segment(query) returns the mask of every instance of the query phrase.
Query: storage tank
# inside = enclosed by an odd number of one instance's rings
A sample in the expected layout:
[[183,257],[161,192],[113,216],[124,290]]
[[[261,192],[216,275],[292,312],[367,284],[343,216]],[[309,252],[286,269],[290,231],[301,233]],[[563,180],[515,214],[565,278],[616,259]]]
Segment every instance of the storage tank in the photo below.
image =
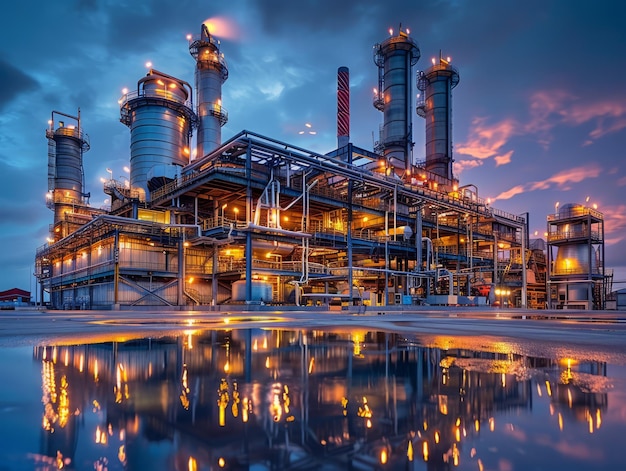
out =
[[155,70],[151,69],[145,77],[138,81],[137,90],[124,95],[120,101],[121,122],[129,126],[131,132],[130,183],[132,190],[137,192],[141,201],[149,201],[149,194],[172,178],[176,172],[170,169],[187,165],[190,160],[190,142],[192,131],[197,123],[197,118],[193,110],[193,105],[190,100],[192,92],[190,85],[184,81]]
[[228,69],[223,55],[220,51],[220,41],[211,34],[206,24],[202,24],[200,37],[190,41],[189,52],[196,61],[195,84],[197,95],[197,114],[199,118],[199,125],[196,137],[197,151],[197,157],[201,158],[221,145],[221,127],[226,124],[228,117],[227,111],[222,107],[221,96],[221,89],[222,85],[228,77]]
[[440,57],[438,61],[433,58],[433,64],[427,71],[417,71],[417,88],[422,92],[418,98],[416,109],[418,115],[426,119],[426,157],[425,170],[450,180],[453,179],[452,106],[452,89],[459,84],[459,74],[456,68],[450,65],[450,60]]
[[[63,220],[66,212],[73,212],[73,205],[82,204],[84,195],[83,190],[84,183],[83,154],[90,148],[87,136],[83,134],[80,124],[80,113],[76,117],[53,111],[46,134],[49,144],[48,149],[49,153],[48,176],[52,207],[54,211],[54,224]],[[62,115],[64,120],[55,120],[55,115]],[[71,119],[72,123],[66,123],[65,118]]]
[[401,174],[405,169],[410,168],[413,144],[412,135],[412,66],[416,64],[420,56],[420,50],[417,44],[408,34],[408,30],[404,31],[400,28],[396,36],[390,29],[390,37],[383,42],[374,46],[374,61],[379,71],[379,85],[374,102],[374,106],[384,113],[381,141],[375,150],[382,152],[386,159],[388,166],[393,168],[396,173]]
[[[252,295],[249,301],[260,302],[271,302],[273,298],[272,293],[272,285],[264,281],[258,280],[251,280]],[[232,283],[232,301],[241,302],[246,301],[246,280],[239,280]]]

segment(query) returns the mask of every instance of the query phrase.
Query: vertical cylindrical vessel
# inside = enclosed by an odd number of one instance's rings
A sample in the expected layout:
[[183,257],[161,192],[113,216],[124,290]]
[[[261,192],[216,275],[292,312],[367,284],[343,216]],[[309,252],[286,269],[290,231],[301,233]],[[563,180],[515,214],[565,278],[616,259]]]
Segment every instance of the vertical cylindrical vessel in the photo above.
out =
[[425,118],[426,122],[426,170],[449,180],[453,179],[452,120],[452,103],[451,98],[452,90],[459,82],[459,74],[456,68],[450,65],[449,61],[440,57],[438,63],[433,58],[433,65],[426,71],[419,71],[417,75],[417,87],[424,95],[417,103],[417,114]]
[[409,168],[413,143],[412,136],[412,66],[416,64],[420,56],[420,51],[416,42],[405,32],[400,29],[397,36],[392,36],[374,47],[374,60],[379,69],[379,91],[382,105],[379,100],[374,104],[378,109],[382,109],[384,114],[381,147],[389,166],[393,167],[396,172]]
[[54,208],[54,224],[62,220],[67,212],[72,213],[74,205],[83,205],[83,186],[84,182],[83,161],[83,153],[89,150],[89,143],[80,126],[80,118],[67,115],[62,115],[76,121],[76,124],[67,125],[63,120],[55,124],[53,111],[53,117],[50,122],[50,126],[46,133],[49,143],[49,189],[52,193]]
[[179,168],[189,163],[190,157],[190,143],[191,133],[197,119],[189,100],[192,92],[190,85],[183,81],[152,69],[138,82],[137,91],[126,94],[121,100],[121,122],[129,126],[131,134],[130,183],[132,190],[138,193],[140,200],[149,201],[149,193],[177,175]]
[[197,112],[199,119],[199,127],[196,135],[197,151],[197,157],[200,158],[217,148],[221,143],[221,128],[228,120],[227,111],[222,107],[221,94],[222,85],[228,77],[228,69],[223,55],[220,51],[218,40],[210,34],[207,26],[203,23],[200,38],[193,40],[189,46],[190,53],[196,61],[195,80],[195,85],[197,93]]
[[349,77],[349,69],[345,67],[338,68],[337,85],[337,137],[338,149],[348,144],[350,139],[350,100]]

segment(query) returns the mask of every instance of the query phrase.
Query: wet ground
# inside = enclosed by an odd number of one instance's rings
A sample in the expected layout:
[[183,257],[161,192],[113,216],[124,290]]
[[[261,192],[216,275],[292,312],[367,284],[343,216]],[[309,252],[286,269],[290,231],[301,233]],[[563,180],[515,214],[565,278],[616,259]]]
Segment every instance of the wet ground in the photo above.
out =
[[619,312],[490,310],[456,308],[403,311],[379,308],[370,311],[270,310],[258,311],[203,312],[197,311],[0,311],[0,469],[141,470],[277,469],[444,470],[618,470],[626,460],[621,442],[626,432],[626,317]]

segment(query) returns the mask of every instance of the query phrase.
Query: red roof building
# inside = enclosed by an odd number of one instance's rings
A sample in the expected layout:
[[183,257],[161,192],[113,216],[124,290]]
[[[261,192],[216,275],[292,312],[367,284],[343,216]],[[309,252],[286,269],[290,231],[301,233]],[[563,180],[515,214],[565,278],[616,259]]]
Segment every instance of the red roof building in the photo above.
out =
[[31,293],[27,291],[22,290],[18,288],[13,288],[8,290],[0,292],[0,303],[18,302],[25,303],[29,303],[31,299]]

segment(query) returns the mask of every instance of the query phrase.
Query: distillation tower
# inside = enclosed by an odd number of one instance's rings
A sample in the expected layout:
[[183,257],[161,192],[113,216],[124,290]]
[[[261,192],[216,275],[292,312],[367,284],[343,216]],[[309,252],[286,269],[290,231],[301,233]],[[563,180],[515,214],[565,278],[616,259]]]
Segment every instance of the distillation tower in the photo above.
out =
[[[68,115],[57,111],[53,111],[46,134],[48,141],[48,185],[47,206],[54,211],[54,223],[53,237],[56,241],[66,236],[85,222],[84,217],[87,213],[89,195],[84,192],[83,154],[90,149],[88,136],[84,134],[81,126],[80,109],[77,116]],[[72,121],[66,124],[66,118]],[[71,220],[68,215],[75,215]],[[56,119],[61,116],[63,120]]]
[[381,43],[374,45],[374,61],[378,69],[378,88],[375,93],[373,106],[384,114],[381,137],[376,149],[382,152],[386,159],[388,168],[392,168],[395,173],[401,175],[411,166],[413,142],[412,135],[412,115],[411,111],[412,97],[412,68],[420,58],[420,50],[417,44],[409,35],[408,29],[404,32],[400,26],[397,36],[390,29],[390,37]]
[[199,125],[197,133],[197,148],[195,157],[201,158],[218,147],[221,143],[221,127],[225,125],[228,119],[227,111],[222,107],[221,92],[222,84],[228,79],[228,68],[224,56],[220,51],[220,41],[210,34],[208,27],[202,24],[200,37],[191,41],[189,47],[190,53],[196,62],[195,77],[195,85],[197,93],[197,112],[199,119]]
[[418,115],[426,119],[426,151],[425,170],[449,180],[453,180],[452,117],[452,89],[459,84],[459,74],[456,68],[450,65],[450,59],[444,59],[440,56],[438,62],[433,58],[433,64],[427,71],[417,71],[417,88],[423,93],[418,97],[416,110]]

